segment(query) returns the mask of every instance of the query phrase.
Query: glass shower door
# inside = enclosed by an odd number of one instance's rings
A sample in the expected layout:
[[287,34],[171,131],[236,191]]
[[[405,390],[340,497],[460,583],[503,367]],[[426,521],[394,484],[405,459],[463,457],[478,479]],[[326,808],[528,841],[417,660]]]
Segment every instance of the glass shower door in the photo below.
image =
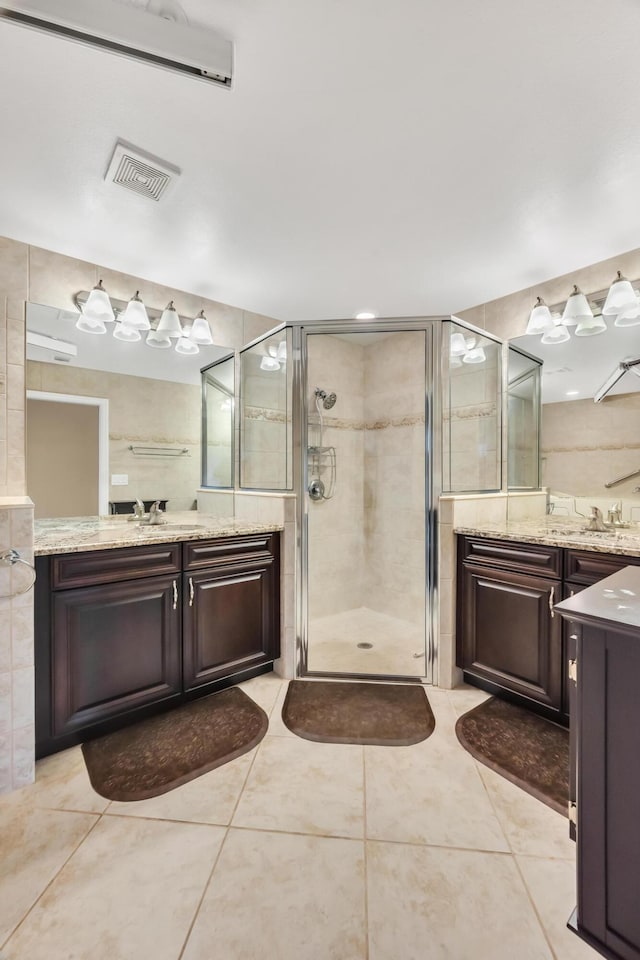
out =
[[306,337],[306,395],[308,416],[306,434],[307,670],[311,673],[419,678],[425,676],[426,590],[426,551],[425,514],[426,470],[425,381],[426,335],[424,329],[367,333],[308,333]]

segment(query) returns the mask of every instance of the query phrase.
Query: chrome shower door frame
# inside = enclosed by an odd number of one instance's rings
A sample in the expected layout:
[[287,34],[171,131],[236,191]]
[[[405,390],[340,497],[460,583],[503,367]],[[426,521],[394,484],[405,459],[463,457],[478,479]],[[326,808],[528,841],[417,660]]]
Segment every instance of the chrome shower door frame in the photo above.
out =
[[[296,561],[296,676],[348,678],[431,684],[437,676],[439,624],[438,579],[438,510],[442,472],[442,378],[443,374],[442,345],[443,322],[452,319],[448,316],[421,318],[384,318],[369,322],[342,320],[293,324],[294,371],[293,376],[294,482],[297,504],[298,547]],[[326,673],[309,670],[308,578],[309,574],[309,526],[308,521],[310,500],[307,495],[308,473],[307,450],[309,426],[307,340],[309,335],[394,332],[401,332],[425,331],[425,359],[424,370],[425,400],[425,437],[425,670],[422,676],[338,673]]]

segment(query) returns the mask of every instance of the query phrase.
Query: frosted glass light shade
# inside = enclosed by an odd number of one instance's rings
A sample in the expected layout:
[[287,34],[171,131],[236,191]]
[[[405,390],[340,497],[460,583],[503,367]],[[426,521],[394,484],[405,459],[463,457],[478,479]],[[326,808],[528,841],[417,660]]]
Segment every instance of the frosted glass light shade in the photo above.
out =
[[280,369],[280,365],[279,361],[275,358],[271,356],[264,356],[261,358],[260,369],[263,370],[273,372]]
[[559,323],[554,326],[554,328],[545,332],[540,340],[544,344],[559,344],[567,341],[570,339],[570,335],[564,323]]
[[129,301],[125,310],[121,317],[121,322],[127,325],[127,327],[145,331],[150,330],[150,323],[145,306],[137,291],[135,296]]
[[612,283],[609,289],[602,311],[603,316],[612,316],[621,313],[626,307],[630,306],[636,302],[636,297],[631,283],[618,271],[617,277]]
[[277,359],[282,363],[286,362],[287,356],[287,344],[285,339],[278,344],[277,351]]
[[99,335],[106,334],[106,327],[104,323],[101,319],[94,319],[84,314],[81,314],[76,323],[76,328],[82,332]]
[[630,305],[618,314],[613,324],[618,327],[626,327],[638,325],[640,324],[640,301],[636,298],[635,304]]
[[103,322],[115,322],[115,316],[107,293],[102,286],[102,281],[101,279],[91,291],[83,308],[83,315],[92,320],[99,320]]
[[173,305],[173,300],[167,306],[163,312],[157,327],[157,333],[173,338],[179,338],[183,337],[183,333],[178,314]]
[[206,345],[213,345],[213,340],[209,324],[204,314],[204,311],[201,311],[193,322],[189,336],[191,341],[195,344]]
[[462,357],[467,351],[467,345],[463,334],[458,332],[451,333],[450,344],[450,357]]
[[573,290],[566,303],[562,317],[562,322],[565,326],[575,325],[584,319],[588,319],[593,317],[593,312],[586,297],[578,287],[574,285]]
[[471,364],[476,363],[482,363],[486,361],[486,356],[483,346],[471,348],[463,358],[463,363],[467,363]]
[[195,355],[200,352],[197,344],[185,337],[181,337],[176,344],[176,352],[185,355]]
[[553,328],[555,324],[549,309],[542,299],[538,297],[536,303],[531,311],[526,331],[526,335],[540,335]]
[[120,322],[115,325],[113,333],[114,338],[126,342],[136,342],[141,340],[141,334],[139,330],[122,322]]
[[148,334],[145,341],[148,346],[165,349],[171,347],[171,340],[169,336],[152,329]]
[[605,332],[607,328],[606,322],[601,315],[590,319],[585,319],[579,322],[575,331],[575,336],[579,337],[596,335]]

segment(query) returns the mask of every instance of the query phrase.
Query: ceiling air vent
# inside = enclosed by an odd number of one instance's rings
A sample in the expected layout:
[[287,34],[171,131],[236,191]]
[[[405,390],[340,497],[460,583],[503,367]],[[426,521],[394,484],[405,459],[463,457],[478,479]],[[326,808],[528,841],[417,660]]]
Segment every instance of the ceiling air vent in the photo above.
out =
[[180,169],[119,139],[115,148],[105,176],[105,180],[129,189],[151,200],[158,201],[164,196],[180,175]]

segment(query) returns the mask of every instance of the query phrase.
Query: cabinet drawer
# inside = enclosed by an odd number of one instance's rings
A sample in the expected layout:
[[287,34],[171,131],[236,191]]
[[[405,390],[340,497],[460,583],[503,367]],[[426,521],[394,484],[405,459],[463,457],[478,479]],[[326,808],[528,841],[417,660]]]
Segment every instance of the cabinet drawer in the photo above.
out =
[[565,549],[565,570],[564,579],[577,584],[588,585],[594,584],[629,565],[640,565],[640,557],[624,556],[598,553],[590,551],[585,551]]
[[219,538],[207,541],[189,541],[184,544],[184,570],[191,570],[200,569],[220,564],[248,560],[252,561],[272,558],[276,555],[279,533],[267,533],[239,537]]
[[168,543],[132,547],[53,556],[52,561],[52,589],[59,589],[136,579],[153,576],[179,573],[181,569],[181,543]]
[[478,565],[485,565],[524,574],[528,573],[536,575],[561,579],[562,572],[562,549],[558,547],[481,538],[462,537],[462,559]]

